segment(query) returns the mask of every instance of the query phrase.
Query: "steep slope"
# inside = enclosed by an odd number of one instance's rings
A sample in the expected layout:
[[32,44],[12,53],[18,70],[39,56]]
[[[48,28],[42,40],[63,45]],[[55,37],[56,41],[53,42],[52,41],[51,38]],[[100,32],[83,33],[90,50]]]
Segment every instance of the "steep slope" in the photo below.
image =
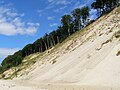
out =
[[[20,66],[15,69],[19,70],[16,73],[17,78],[14,78],[18,80],[18,81],[22,79],[23,80],[41,83],[65,83],[75,85],[82,85],[104,87],[102,86],[109,87],[117,87],[117,89],[120,85],[120,7],[118,7],[109,14],[103,16],[93,23],[87,27],[71,36],[61,44],[59,44],[50,50],[47,51],[42,54],[34,54],[30,56],[29,57],[30,60],[25,59],[24,62],[28,62],[32,60],[37,62],[35,63],[28,68],[29,65],[24,64],[22,64],[27,66]],[[12,69],[10,69],[4,73],[7,77],[11,75],[11,72],[14,73]]]
[[[47,52],[46,56],[43,58],[45,63],[44,64],[39,61],[35,64],[34,65],[35,69],[34,69],[27,75],[26,75],[21,78],[33,80],[43,83],[43,82],[66,83],[90,83],[107,85],[109,84],[120,85],[120,73],[119,75],[120,69],[120,55],[116,55],[120,50],[120,37],[116,37],[117,34],[120,35],[120,13],[118,12],[120,8],[113,10],[110,14],[109,14],[102,17],[95,22],[91,25],[84,29],[84,32],[79,32],[75,35],[72,35],[75,37],[71,37],[72,39],[67,41],[62,45],[53,51]],[[51,65],[50,61],[51,63],[54,59],[55,63]]]

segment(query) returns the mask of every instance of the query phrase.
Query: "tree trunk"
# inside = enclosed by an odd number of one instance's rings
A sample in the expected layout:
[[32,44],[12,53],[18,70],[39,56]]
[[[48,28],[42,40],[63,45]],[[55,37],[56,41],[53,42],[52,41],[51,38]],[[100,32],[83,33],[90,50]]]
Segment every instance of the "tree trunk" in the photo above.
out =
[[59,37],[57,35],[57,43],[61,42],[59,41]]
[[70,27],[68,27],[68,33],[70,37]]
[[55,41],[52,36],[53,46],[55,45]]
[[44,41],[45,47],[46,51],[48,48],[46,43]]
[[80,30],[80,21],[78,21],[78,30]]
[[48,38],[47,37],[47,41],[48,49],[50,47]]
[[51,40],[50,44],[51,42],[51,47],[53,47],[53,44]]

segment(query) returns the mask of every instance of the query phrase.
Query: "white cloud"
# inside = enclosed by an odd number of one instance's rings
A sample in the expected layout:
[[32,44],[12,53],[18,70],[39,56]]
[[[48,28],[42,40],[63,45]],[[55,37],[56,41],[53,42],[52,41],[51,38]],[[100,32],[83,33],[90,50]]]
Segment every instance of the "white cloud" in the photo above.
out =
[[14,48],[0,48],[0,58],[5,58],[6,56],[14,54],[15,52],[19,50],[20,49]]
[[11,23],[18,27],[21,27],[25,25],[25,22],[22,22],[20,18],[18,17],[16,17],[16,19],[15,17]]
[[39,25],[41,24],[37,23],[28,22],[27,25],[32,26],[41,26]]
[[41,9],[37,10],[37,11],[40,17],[41,16],[43,15],[43,10],[39,10]]
[[57,13],[63,11],[66,7],[67,9],[67,6],[63,6],[63,7],[52,10]]
[[49,20],[54,20],[56,18],[54,16],[50,16],[46,18]]
[[9,7],[10,8],[3,6],[5,7],[1,6],[0,7],[0,34],[9,36],[14,35],[20,34],[21,35],[26,35],[24,34],[28,35],[32,35],[36,33],[39,26],[39,23],[31,23],[23,21],[22,18],[24,15],[25,14],[20,14],[15,11],[14,9]]
[[74,6],[73,9],[85,7],[83,6],[86,6],[86,4],[81,4],[81,2],[79,1],[77,1]]
[[37,31],[35,27],[32,26],[28,28],[27,27],[26,34],[30,35],[34,35]]
[[50,27],[54,27],[58,25],[57,23],[52,23],[54,24],[50,24]]
[[71,1],[67,0],[48,0],[48,4],[49,3],[47,7],[46,8],[46,9],[50,9],[56,7],[57,5],[61,5],[62,7],[67,5],[71,4]]
[[0,34],[7,35],[15,35],[17,33],[16,28],[15,26],[9,23],[5,22],[3,23],[1,23],[0,26]]
[[66,0],[57,0],[56,4],[58,5],[59,4],[66,5],[70,3],[71,2],[69,2]]
[[66,5],[70,3],[70,1],[66,0],[49,0],[47,1],[51,4],[58,5]]
[[[39,16],[43,16],[42,15],[47,13],[47,11],[53,9],[52,11],[56,13],[62,12],[65,11],[66,7],[68,11],[71,7],[70,5],[71,5],[74,6],[75,1],[73,0],[47,0],[48,4],[45,8],[41,10],[42,9],[37,10],[37,11],[39,14]],[[72,5],[72,4],[73,4],[73,5]]]

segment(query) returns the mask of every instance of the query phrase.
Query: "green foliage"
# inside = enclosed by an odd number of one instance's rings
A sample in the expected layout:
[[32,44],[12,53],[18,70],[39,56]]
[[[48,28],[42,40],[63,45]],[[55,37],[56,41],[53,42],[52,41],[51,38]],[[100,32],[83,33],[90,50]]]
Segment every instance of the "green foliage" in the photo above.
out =
[[0,71],[4,71],[10,68],[10,67],[14,67],[20,64],[21,64],[22,60],[23,60],[22,53],[23,52],[19,51],[17,52],[13,55],[10,55],[4,59],[1,65],[3,66],[1,67]]
[[0,75],[2,71],[2,66],[0,66]]
[[84,24],[87,25],[86,23],[87,19],[89,16],[89,12],[90,10],[88,6],[86,6],[82,8],[81,11],[81,16]]
[[63,16],[62,17],[61,22],[63,25],[65,31],[66,29],[65,33],[66,31],[68,35],[71,35],[70,26],[72,22],[72,17],[69,15],[65,15]]
[[80,30],[81,26],[81,10],[82,9],[78,8],[74,10],[73,9],[72,14],[74,18],[75,25],[77,28],[77,30]]
[[24,57],[33,53],[33,45],[31,44],[26,45],[22,50],[22,54],[23,56]]
[[96,9],[98,13],[98,16],[102,16],[101,15],[111,11],[113,9],[120,4],[119,1],[120,0],[95,0],[97,1],[93,2],[91,6],[92,6],[92,8]]

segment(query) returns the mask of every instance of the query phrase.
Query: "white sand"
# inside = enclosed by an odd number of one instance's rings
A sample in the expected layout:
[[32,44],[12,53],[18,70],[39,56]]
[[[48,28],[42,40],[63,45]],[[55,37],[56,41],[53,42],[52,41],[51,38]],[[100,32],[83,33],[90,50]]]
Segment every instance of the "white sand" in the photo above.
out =
[[[44,64],[38,63],[41,61],[39,61],[32,67],[36,69],[34,69],[27,75],[23,75],[23,76],[17,79],[17,81],[10,81],[11,82],[4,81],[0,81],[0,84],[2,88],[1,90],[29,90],[45,89],[56,90],[120,90],[120,56],[116,55],[119,50],[120,52],[120,40],[113,37],[114,33],[120,30],[120,14],[114,13],[114,10],[112,13],[106,16],[104,16],[88,27],[86,33],[81,37],[78,36],[75,40],[76,40],[76,44],[67,51],[66,48],[67,46],[72,45],[71,41],[68,41],[55,52],[53,53],[58,53],[59,57],[55,60],[58,61],[54,64],[49,63],[49,61],[53,59],[50,58],[54,58],[57,57],[57,54],[50,55],[45,57],[44,60],[47,62]],[[80,45],[81,41],[85,41],[86,39],[86,42],[82,45]],[[14,82],[15,85],[10,84]],[[66,50],[66,53],[62,51]]]

